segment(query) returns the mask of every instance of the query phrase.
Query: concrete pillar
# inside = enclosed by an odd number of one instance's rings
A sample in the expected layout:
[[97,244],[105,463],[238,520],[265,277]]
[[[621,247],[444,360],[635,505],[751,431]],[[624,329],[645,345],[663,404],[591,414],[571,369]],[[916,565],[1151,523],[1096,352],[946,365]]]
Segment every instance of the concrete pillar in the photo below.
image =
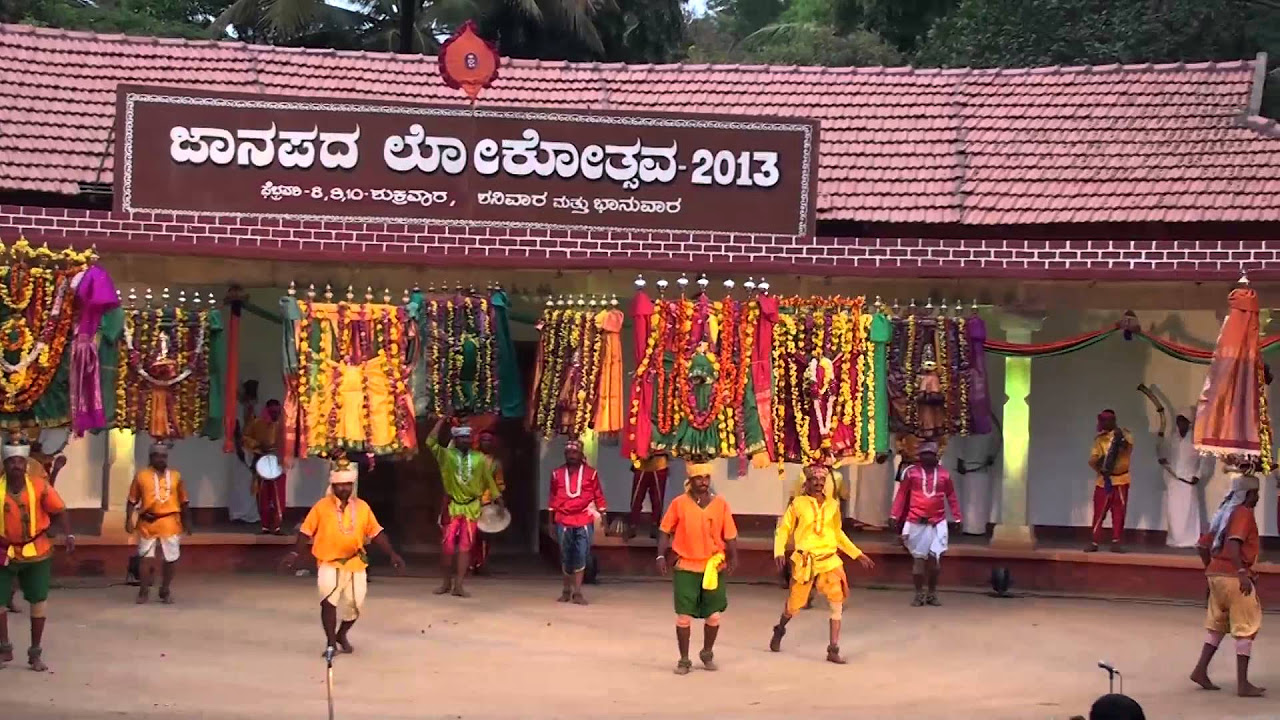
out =
[[[1030,410],[1028,399],[1031,387],[1032,359],[1008,356],[1005,360],[1002,450],[1003,460],[1001,517],[993,532],[991,546],[1010,548],[1032,548],[1035,544],[1034,531],[1028,520],[1029,510],[1027,486],[1028,472],[1030,423]],[[998,321],[1008,342],[1030,343],[1034,333],[1040,329],[1044,318],[1002,314]]]
[[101,533],[104,538],[125,538],[124,525],[128,491],[136,472],[135,451],[135,434],[130,430],[113,429],[107,433],[107,461],[104,477],[104,487],[102,492],[104,513]]

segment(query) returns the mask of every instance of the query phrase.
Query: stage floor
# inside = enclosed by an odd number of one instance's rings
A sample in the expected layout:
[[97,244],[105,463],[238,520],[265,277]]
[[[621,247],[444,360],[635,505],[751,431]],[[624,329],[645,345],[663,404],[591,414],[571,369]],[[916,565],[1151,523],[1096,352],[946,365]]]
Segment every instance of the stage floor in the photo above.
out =
[[[768,635],[784,597],[780,588],[734,583],[717,653],[720,671],[676,677],[669,585],[659,580],[613,581],[589,589],[590,607],[558,605],[556,579],[479,579],[469,600],[434,597],[430,579],[378,578],[371,585],[364,616],[351,636],[358,654],[335,662],[336,716],[345,720],[431,718],[630,718],[685,720],[700,713],[759,720],[801,716],[813,720],[856,717],[997,720],[1063,719],[1083,713],[1108,686],[1097,661],[1107,659],[1125,673],[1125,688],[1153,718],[1262,718],[1274,703],[1200,691],[1186,679],[1200,647],[1204,609],[1193,603],[1147,603],[1046,599],[997,600],[974,593],[945,592],[942,608],[910,608],[906,591],[855,589],[846,610],[843,648],[851,663],[842,667],[825,664],[826,614],[821,606],[795,618],[782,655],[767,653]],[[127,716],[170,720],[326,717],[325,688],[314,579],[288,576],[178,576],[176,606],[133,605],[134,590],[88,579],[62,579],[52,598],[45,657],[55,672],[36,676],[15,663],[0,671],[0,686],[22,690],[6,694],[6,715],[25,720]],[[1254,648],[1255,683],[1280,691],[1280,641],[1264,630]],[[1234,659],[1224,652],[1211,667],[1212,677],[1224,686],[1232,682]],[[11,615],[10,626],[20,657],[26,648],[25,615]]]

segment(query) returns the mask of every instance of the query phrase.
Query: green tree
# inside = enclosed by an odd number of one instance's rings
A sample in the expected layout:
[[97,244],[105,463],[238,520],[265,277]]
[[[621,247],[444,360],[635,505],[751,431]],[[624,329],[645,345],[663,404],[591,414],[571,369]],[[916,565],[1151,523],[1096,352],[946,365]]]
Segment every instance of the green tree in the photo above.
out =
[[1221,60],[1250,57],[1263,48],[1263,32],[1280,22],[1279,5],[1241,0],[961,0],[955,11],[936,22],[916,59],[917,64],[956,67],[1019,67],[1064,64],[1088,64]]
[[854,66],[890,66],[903,64],[903,57],[874,32],[859,29],[847,34],[839,34],[830,26],[818,23],[784,23],[763,28],[744,39],[740,45],[748,61],[779,65],[813,65],[837,67]]
[[212,18],[220,13],[230,0],[102,0],[93,3],[87,0],[0,0],[0,22],[19,23],[48,27],[109,33],[126,33],[135,35],[196,38],[203,36]]

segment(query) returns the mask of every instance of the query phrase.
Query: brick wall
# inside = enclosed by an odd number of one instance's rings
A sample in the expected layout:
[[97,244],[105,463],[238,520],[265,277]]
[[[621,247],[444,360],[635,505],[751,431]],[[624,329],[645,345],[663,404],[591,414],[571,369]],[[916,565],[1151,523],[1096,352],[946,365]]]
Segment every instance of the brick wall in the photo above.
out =
[[884,237],[820,237],[807,241],[781,236],[466,228],[431,224],[355,223],[232,218],[206,215],[126,213],[4,205],[0,207],[0,241],[9,242],[22,235],[34,243],[96,245],[102,252],[132,252],[291,260],[351,261],[353,252],[364,262],[582,269],[619,268],[679,271],[691,268],[849,276],[974,277],[1016,277],[1052,279],[1234,280],[1245,267],[1258,279],[1280,279],[1280,241],[1246,240],[1149,240],[940,239]]

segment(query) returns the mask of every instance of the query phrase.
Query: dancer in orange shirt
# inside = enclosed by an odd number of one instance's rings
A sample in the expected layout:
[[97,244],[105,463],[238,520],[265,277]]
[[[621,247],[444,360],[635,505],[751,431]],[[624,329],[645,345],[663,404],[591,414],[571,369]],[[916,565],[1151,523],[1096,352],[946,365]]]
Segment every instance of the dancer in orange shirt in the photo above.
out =
[[[672,501],[661,523],[658,548],[657,565],[661,575],[667,576],[675,565],[673,580],[676,632],[680,657],[675,672],[679,675],[688,674],[692,668],[689,652],[693,619],[704,619],[704,645],[699,657],[706,669],[715,671],[714,648],[722,614],[728,607],[727,594],[719,573],[729,574],[737,563],[737,528],[728,504],[722,497],[711,493],[711,463],[690,463],[687,468],[686,492]],[[668,559],[668,549],[674,551],[674,556]]]
[[[149,466],[138,472],[129,490],[125,524],[126,533],[137,531],[137,555],[141,560],[140,585],[137,604],[148,603],[151,585],[154,583],[157,549],[163,561],[159,599],[167,605],[173,602],[171,587],[180,553],[180,538],[183,533],[191,535],[193,526],[190,518],[189,499],[180,474],[168,466],[169,446],[164,443],[155,443],[149,451]],[[136,526],[134,520],[134,509],[139,511]]]
[[[347,636],[359,616],[367,591],[367,559],[366,544],[371,542],[388,555],[394,568],[401,572],[406,564],[392,547],[367,502],[352,496],[358,473],[357,467],[348,465],[343,459],[330,473],[330,492],[312,507],[301,526],[295,549],[286,556],[284,566],[291,570],[308,544],[317,563],[317,582],[320,599],[322,624],[326,637],[325,657],[331,660],[335,653],[349,654],[355,651]],[[338,625],[339,613],[342,623]]]

